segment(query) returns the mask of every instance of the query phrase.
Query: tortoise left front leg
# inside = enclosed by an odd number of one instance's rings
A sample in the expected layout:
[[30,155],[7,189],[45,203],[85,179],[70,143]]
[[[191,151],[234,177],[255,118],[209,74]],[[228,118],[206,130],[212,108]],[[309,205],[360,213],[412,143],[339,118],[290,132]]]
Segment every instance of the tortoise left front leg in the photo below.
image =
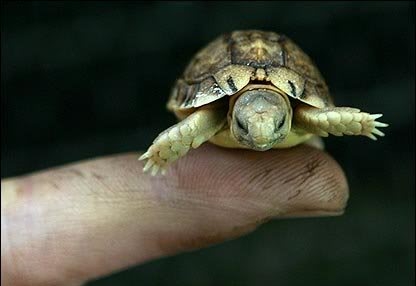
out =
[[294,124],[299,127],[309,132],[323,137],[327,137],[329,133],[337,136],[350,135],[361,135],[366,136],[374,140],[378,140],[375,135],[384,136],[384,133],[380,131],[377,127],[387,127],[388,124],[376,121],[383,114],[370,114],[365,112],[361,112],[359,109],[347,107],[334,107],[322,108],[322,109],[304,105],[299,105],[294,112]]

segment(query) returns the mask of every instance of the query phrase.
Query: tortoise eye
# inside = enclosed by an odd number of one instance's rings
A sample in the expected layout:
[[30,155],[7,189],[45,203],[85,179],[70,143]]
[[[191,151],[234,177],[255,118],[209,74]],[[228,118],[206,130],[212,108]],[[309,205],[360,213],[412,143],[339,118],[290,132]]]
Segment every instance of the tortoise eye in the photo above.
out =
[[285,118],[283,118],[279,123],[277,127],[277,129],[279,129],[283,126],[285,122]]
[[237,124],[239,128],[247,133],[248,133],[248,130],[247,129],[239,119],[237,117]]

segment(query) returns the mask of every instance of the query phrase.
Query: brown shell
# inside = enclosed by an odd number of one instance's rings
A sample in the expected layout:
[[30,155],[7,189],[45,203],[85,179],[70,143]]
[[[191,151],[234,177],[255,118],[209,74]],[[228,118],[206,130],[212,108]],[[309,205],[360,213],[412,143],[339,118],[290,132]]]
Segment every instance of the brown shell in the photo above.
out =
[[311,60],[295,43],[285,36],[274,33],[254,30],[236,31],[222,35],[210,43],[196,54],[187,67],[182,77],[178,79],[168,102],[168,107],[171,111],[198,107],[210,103],[227,95],[232,96],[253,81],[262,82],[273,85],[290,96],[310,105],[320,108],[333,105],[327,86],[318,69]]

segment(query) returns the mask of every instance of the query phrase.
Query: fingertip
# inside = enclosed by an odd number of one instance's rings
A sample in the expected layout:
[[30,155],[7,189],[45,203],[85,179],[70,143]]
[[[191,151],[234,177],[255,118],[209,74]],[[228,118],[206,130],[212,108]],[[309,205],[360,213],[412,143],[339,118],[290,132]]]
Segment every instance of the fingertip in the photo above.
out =
[[344,172],[337,162],[327,153],[312,147],[303,145],[287,149],[270,150],[266,152],[259,152],[248,150],[222,148],[209,144],[205,144],[178,162],[170,174],[178,178],[177,189],[182,192],[192,191],[192,195],[198,194],[205,195],[207,199],[217,199],[218,205],[233,198],[237,205],[233,206],[249,212],[254,210],[261,215],[273,213],[274,217],[283,217],[337,215],[343,214],[349,197],[349,191],[347,182]]

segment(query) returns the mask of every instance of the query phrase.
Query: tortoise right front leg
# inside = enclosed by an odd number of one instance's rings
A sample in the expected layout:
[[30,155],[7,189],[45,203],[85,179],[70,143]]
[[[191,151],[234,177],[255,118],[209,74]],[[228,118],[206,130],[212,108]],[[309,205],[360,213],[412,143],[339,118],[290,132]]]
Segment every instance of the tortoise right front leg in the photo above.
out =
[[138,160],[148,160],[143,169],[144,173],[151,169],[151,175],[156,175],[159,170],[164,174],[168,165],[183,156],[192,148],[197,148],[203,143],[207,141],[219,131],[224,125],[226,121],[226,112],[217,108],[215,109],[203,109],[196,111],[180,122],[159,134],[147,151]]

